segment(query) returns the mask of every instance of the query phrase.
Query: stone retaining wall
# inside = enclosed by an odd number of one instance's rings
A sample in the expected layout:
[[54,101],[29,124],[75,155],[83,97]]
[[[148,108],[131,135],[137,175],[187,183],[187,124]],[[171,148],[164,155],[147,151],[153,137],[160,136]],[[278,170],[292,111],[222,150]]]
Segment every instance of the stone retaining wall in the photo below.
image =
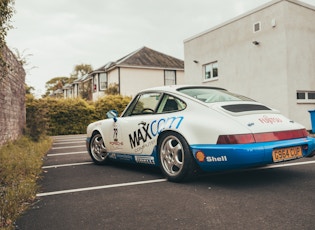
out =
[[[1,74],[0,79],[0,146],[9,141],[17,139],[22,134],[25,127],[26,121],[25,96],[25,72],[22,65],[16,58],[12,52],[11,52],[6,46],[2,52],[2,55],[9,65],[6,69],[7,73],[3,76]],[[4,73],[5,69],[1,68],[1,73]]]

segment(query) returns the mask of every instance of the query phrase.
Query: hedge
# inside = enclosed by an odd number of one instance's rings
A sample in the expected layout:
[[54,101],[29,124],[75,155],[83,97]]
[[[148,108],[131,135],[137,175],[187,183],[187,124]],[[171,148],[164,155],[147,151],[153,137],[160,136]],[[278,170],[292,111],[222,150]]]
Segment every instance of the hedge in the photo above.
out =
[[43,135],[57,135],[80,134],[86,133],[86,128],[89,123],[106,118],[106,114],[109,110],[114,109],[121,113],[132,98],[119,95],[110,95],[104,97],[93,103],[89,103],[82,99],[61,99],[47,98],[41,99],[27,98],[26,105],[26,134],[36,141]]

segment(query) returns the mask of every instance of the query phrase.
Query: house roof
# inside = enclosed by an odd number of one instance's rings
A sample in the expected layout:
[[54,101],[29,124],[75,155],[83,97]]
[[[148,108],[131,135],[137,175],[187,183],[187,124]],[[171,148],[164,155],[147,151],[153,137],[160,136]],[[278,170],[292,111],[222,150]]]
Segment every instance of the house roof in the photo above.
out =
[[143,68],[147,68],[170,69],[177,69],[184,70],[184,61],[171,56],[167,55],[144,46],[141,48],[121,58],[114,62],[109,62],[103,66],[95,70],[90,73],[91,74],[102,72],[106,72],[111,69],[118,67],[126,67]]
[[153,67],[168,69],[184,69],[184,61],[171,56],[167,55],[144,46],[144,47],[141,48],[116,61],[116,66],[122,66],[143,67]]

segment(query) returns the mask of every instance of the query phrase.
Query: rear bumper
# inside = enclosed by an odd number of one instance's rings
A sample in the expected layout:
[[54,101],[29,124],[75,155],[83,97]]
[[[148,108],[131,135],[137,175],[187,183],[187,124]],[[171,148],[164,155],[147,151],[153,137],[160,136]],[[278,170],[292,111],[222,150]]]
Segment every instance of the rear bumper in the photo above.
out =
[[[191,145],[192,152],[195,159],[200,168],[205,171],[216,171],[237,169],[260,166],[274,163],[273,160],[272,153],[274,149],[289,148],[289,147],[302,146],[302,153],[303,157],[308,157],[315,153],[315,139],[310,137],[307,138],[303,138],[290,140],[270,142],[248,144],[244,144],[210,145]],[[206,156],[202,161],[197,159],[196,154],[199,150]]]

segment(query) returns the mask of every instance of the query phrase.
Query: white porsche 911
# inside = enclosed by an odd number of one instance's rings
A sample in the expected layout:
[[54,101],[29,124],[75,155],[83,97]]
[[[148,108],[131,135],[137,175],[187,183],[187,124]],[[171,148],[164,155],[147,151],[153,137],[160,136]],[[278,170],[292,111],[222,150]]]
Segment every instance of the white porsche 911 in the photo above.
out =
[[87,126],[87,149],[93,161],[97,164],[105,164],[110,160],[152,165],[159,166],[169,181],[181,181],[192,176],[196,170],[211,171],[231,170],[259,166],[301,158],[315,156],[315,139],[309,136],[305,128],[299,124],[285,117],[275,110],[243,96],[232,93],[224,89],[204,86],[164,86],[141,91],[134,98],[119,117],[116,111],[112,110],[107,113],[108,119],[95,122]]

